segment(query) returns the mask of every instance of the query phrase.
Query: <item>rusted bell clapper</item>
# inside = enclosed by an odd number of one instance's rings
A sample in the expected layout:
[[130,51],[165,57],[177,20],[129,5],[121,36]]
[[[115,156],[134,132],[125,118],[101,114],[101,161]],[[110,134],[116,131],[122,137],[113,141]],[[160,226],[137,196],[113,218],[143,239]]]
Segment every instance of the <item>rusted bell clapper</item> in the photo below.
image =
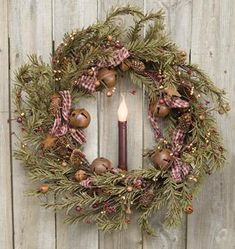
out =
[[108,171],[112,168],[112,164],[110,160],[106,159],[107,158],[99,157],[101,158],[97,158],[92,162],[91,166],[91,170],[95,173],[99,175],[100,175],[107,172]]
[[77,128],[87,128],[89,126],[91,119],[89,112],[83,108],[81,109],[77,109],[73,111],[72,112],[69,119],[70,125],[71,127],[76,129]]
[[124,72],[129,70],[130,68],[131,62],[127,59],[123,61],[119,66],[120,69]]

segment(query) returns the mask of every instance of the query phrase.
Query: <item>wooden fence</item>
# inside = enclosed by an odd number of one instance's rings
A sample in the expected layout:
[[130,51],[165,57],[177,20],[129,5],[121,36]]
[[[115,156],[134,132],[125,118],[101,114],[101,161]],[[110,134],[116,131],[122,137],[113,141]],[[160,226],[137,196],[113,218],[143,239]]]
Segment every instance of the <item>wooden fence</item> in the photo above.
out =
[[[0,127],[0,249],[7,249],[138,249],[169,248],[180,249],[235,249],[235,179],[232,162],[235,158],[235,151],[233,142],[235,125],[235,113],[234,108],[226,118],[218,117],[219,125],[223,134],[228,153],[227,167],[222,171],[211,176],[196,200],[194,200],[194,213],[184,219],[181,227],[169,230],[162,226],[160,217],[153,218],[153,223],[158,233],[158,237],[150,238],[142,234],[137,225],[133,222],[127,231],[110,234],[104,234],[91,225],[63,225],[63,215],[41,208],[37,199],[26,197],[25,192],[31,186],[22,167],[12,156],[16,140],[11,134],[19,129],[14,123],[7,120],[14,116],[14,108],[11,103],[11,89],[14,83],[14,71],[22,63],[26,61],[28,53],[39,53],[47,62],[53,47],[53,40],[57,46],[65,32],[88,25],[105,16],[106,11],[113,5],[120,5],[127,4],[125,0],[0,0]],[[167,26],[173,40],[188,53],[191,51],[191,61],[204,67],[219,86],[227,90],[233,108],[235,104],[235,67],[235,0],[134,0],[129,3],[139,6],[146,11],[161,8],[165,9]],[[92,124],[87,131],[89,143],[86,147],[86,152],[90,160],[99,155],[106,156],[115,163],[117,159],[117,145],[116,113],[119,102],[121,91],[131,92],[134,86],[124,79],[120,84],[120,88],[112,98],[100,97],[98,109],[96,100],[82,103],[92,114]],[[142,159],[141,154],[144,148],[152,145],[152,136],[148,122],[141,109],[146,108],[142,90],[138,88],[135,95],[128,94],[127,99],[129,111],[129,125],[128,146],[131,151],[128,161],[131,167],[142,166]],[[118,19],[124,25],[128,23],[130,19]]]

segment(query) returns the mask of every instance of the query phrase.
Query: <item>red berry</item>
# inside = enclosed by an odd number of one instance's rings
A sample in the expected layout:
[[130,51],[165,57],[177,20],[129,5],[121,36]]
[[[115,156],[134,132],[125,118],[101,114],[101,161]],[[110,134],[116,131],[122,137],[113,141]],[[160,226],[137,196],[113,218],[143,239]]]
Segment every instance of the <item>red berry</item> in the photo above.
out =
[[18,123],[22,123],[23,120],[22,117],[19,117],[16,119]]
[[160,99],[159,102],[159,104],[164,104],[164,100],[162,99]]
[[125,223],[128,224],[130,224],[130,219],[125,219]]
[[74,209],[78,212],[81,212],[82,208],[79,206],[78,206]]
[[94,203],[92,206],[92,208],[96,209],[99,205],[98,203]]

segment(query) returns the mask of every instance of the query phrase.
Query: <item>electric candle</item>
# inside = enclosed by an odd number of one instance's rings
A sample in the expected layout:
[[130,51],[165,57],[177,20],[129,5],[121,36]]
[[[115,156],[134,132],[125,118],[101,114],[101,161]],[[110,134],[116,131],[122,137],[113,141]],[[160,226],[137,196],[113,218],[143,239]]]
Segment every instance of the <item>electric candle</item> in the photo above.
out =
[[119,147],[118,151],[119,155],[119,162],[118,167],[123,170],[127,171],[127,120],[128,110],[126,104],[124,95],[120,95],[122,96],[122,100],[119,106],[118,111],[118,125],[119,143]]

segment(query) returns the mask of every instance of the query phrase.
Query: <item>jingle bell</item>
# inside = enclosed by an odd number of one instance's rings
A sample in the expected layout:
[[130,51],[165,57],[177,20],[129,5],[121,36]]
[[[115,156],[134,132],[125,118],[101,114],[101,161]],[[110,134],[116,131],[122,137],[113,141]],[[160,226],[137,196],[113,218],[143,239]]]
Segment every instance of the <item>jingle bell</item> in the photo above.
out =
[[113,69],[103,68],[98,71],[98,77],[97,75],[98,80],[103,82],[107,87],[107,88],[111,88],[115,86],[116,84],[116,71]]
[[161,104],[157,101],[155,102],[150,103],[150,111],[155,117],[159,117],[163,118],[167,116],[170,112],[171,109],[163,104]]
[[151,157],[151,158],[155,165],[155,168],[160,168],[162,170],[166,170],[170,167],[170,163],[172,160],[172,154],[171,150],[167,149],[162,149],[164,150],[156,150],[154,154]]
[[86,110],[82,108],[83,109],[77,109],[73,111],[72,112],[69,119],[70,125],[71,127],[76,129],[77,128],[87,128],[89,126],[91,119],[90,115]]
[[86,180],[87,178],[86,172],[83,170],[79,170],[75,173],[74,178],[77,179],[75,180],[79,182],[83,180]]
[[96,158],[92,163],[91,166],[91,170],[95,173],[99,175],[100,175],[107,172],[108,171],[112,168],[112,163],[108,159],[101,157],[100,158]]

